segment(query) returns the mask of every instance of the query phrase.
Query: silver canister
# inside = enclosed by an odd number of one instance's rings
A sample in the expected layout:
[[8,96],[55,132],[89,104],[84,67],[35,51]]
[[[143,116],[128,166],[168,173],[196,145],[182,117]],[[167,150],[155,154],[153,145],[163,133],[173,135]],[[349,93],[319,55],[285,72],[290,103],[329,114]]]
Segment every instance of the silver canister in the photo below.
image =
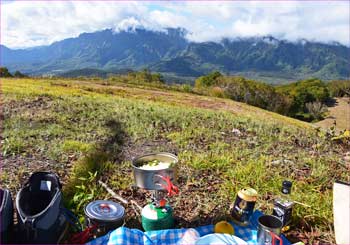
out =
[[[163,153],[157,153],[144,155],[136,158],[132,160],[133,173],[136,185],[141,188],[148,190],[163,190],[165,189],[162,184],[165,184],[160,176],[167,177],[174,183],[176,179],[176,166],[178,162],[178,157],[170,153],[166,153],[162,152]],[[170,163],[172,164],[169,168],[157,170],[151,170],[143,169],[139,168],[144,164],[153,160],[157,160],[161,162]]]
[[281,220],[274,216],[270,215],[263,215],[258,218],[257,243],[260,245],[283,245],[283,241],[282,240],[279,236],[281,232],[281,229],[283,225]]

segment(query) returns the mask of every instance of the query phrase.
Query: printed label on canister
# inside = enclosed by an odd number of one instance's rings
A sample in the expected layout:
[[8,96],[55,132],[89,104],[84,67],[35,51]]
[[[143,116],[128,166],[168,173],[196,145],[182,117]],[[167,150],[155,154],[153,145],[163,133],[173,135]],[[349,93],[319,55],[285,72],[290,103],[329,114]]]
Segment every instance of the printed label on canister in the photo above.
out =
[[238,222],[243,224],[248,223],[249,220],[254,210],[254,205],[255,207],[257,193],[254,189],[250,188],[248,189],[244,189],[240,191],[237,195],[233,208],[232,213],[234,220]]
[[151,207],[150,203],[149,205],[146,205],[142,210],[142,211],[141,215],[146,218],[152,220],[158,220],[158,217],[157,210]]

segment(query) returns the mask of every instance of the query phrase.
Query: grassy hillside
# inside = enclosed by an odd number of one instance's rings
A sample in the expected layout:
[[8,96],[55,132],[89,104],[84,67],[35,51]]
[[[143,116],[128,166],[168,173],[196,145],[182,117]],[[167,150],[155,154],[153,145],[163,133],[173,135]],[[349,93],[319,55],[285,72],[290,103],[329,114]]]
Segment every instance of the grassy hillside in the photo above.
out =
[[[346,148],[330,141],[325,133],[317,131],[308,124],[251,106],[229,100],[132,85],[103,85],[102,81],[87,81],[31,79],[1,79],[3,117],[2,121],[1,148],[3,163],[1,174],[1,183],[15,192],[32,171],[42,169],[56,171],[64,181],[66,201],[71,208],[81,213],[85,204],[93,199],[111,197],[97,185],[96,180],[102,179],[119,194],[125,198],[135,200],[141,205],[146,204],[145,192],[132,188],[133,181],[130,162],[131,158],[141,154],[156,151],[169,151],[177,154],[180,160],[178,184],[181,194],[171,200],[180,227],[211,223],[228,215],[238,189],[248,186],[254,187],[260,194],[256,208],[271,212],[274,198],[279,194],[281,181],[288,178],[294,182],[292,198],[311,207],[296,205],[292,229],[287,234],[292,241],[302,240],[311,243],[335,243],[332,228],[332,184],[335,179],[350,180],[347,164],[344,159]],[[139,227],[139,217],[133,206],[128,206],[127,226]]]

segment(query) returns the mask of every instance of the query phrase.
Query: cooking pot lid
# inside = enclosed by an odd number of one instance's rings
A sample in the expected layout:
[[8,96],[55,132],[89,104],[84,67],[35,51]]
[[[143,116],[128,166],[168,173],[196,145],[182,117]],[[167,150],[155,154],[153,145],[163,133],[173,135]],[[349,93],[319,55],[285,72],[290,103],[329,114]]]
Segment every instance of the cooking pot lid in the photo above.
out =
[[113,221],[118,220],[123,218],[125,213],[125,209],[121,204],[110,201],[104,200],[95,200],[97,201],[90,202],[85,208],[85,213],[89,218],[104,221]]

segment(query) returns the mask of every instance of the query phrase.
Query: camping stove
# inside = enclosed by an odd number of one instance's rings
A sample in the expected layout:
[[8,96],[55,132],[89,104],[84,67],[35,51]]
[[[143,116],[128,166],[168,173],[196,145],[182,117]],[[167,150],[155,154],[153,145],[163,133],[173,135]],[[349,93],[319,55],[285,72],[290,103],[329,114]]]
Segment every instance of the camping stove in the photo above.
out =
[[[152,201],[148,204],[142,209],[141,217],[142,215],[142,225],[145,231],[167,229],[173,228],[174,224],[173,211],[171,207],[167,202],[166,198],[178,194],[178,188],[173,183],[175,176],[175,170],[178,160],[175,155],[168,153],[159,153],[155,154],[148,154],[133,160],[133,170],[135,182],[138,187],[151,191]],[[155,160],[164,163],[170,163],[169,167],[158,169],[143,169],[142,167],[145,163],[154,161]]]

